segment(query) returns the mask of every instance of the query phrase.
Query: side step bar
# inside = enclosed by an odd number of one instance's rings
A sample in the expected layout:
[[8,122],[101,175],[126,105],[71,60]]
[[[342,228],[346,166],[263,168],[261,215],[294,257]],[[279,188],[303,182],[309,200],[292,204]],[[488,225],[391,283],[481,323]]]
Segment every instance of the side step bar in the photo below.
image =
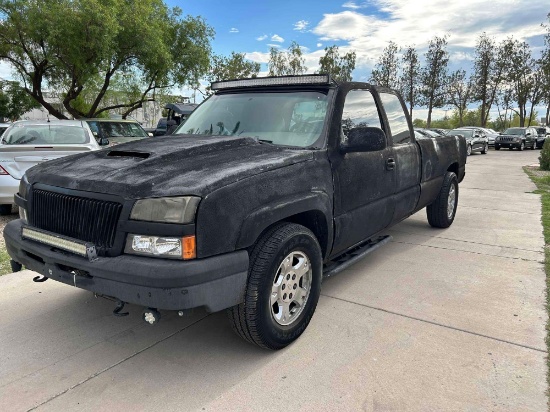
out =
[[323,272],[323,277],[330,277],[335,275],[346,269],[370,253],[373,252],[379,248],[392,240],[392,236],[386,235],[373,240],[371,240],[356,247],[335,259],[336,260],[331,261],[324,265]]

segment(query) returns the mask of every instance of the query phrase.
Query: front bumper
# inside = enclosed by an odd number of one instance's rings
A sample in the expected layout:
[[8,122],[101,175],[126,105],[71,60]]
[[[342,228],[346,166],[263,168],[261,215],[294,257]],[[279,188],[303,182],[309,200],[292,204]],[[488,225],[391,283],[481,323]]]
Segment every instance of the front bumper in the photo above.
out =
[[10,175],[0,175],[0,204],[14,204],[14,196],[18,191],[20,181],[14,178]]
[[96,293],[117,298],[125,302],[158,309],[177,310],[204,307],[210,312],[216,312],[238,304],[243,301],[248,271],[248,253],[244,250],[202,259],[184,261],[125,255],[114,257],[100,257],[93,261],[67,252],[63,252],[49,246],[21,237],[22,221],[18,219],[7,224],[4,230],[7,250],[12,259],[22,264],[27,268],[51,279]]
[[504,148],[511,148],[509,147],[515,148],[519,148],[521,145],[521,141],[519,142],[501,142],[495,141],[495,146],[501,147]]

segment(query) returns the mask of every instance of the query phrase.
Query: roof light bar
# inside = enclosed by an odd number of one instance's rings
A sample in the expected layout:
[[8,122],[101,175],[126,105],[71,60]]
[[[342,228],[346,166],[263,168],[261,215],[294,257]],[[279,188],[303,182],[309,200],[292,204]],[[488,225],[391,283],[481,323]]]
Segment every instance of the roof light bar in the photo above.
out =
[[219,90],[233,88],[264,86],[275,86],[298,85],[329,85],[331,81],[330,75],[311,75],[289,76],[266,77],[246,79],[213,82],[211,85],[211,90]]

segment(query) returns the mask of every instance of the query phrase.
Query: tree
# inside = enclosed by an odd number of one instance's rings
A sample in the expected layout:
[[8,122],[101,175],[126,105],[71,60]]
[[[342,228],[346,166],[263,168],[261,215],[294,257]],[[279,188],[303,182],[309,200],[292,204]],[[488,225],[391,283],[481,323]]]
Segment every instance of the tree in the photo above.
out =
[[18,82],[10,81],[0,82],[0,119],[5,118],[11,121],[15,121],[20,119],[22,115],[31,110],[41,106],[25,92]]
[[512,38],[509,38],[503,42],[503,49],[506,55],[509,59],[508,69],[506,73],[506,79],[511,85],[513,99],[517,104],[517,108],[512,109],[518,114],[519,120],[519,124],[521,127],[525,126],[525,120],[528,119],[527,110],[528,101],[533,98],[539,99],[539,94],[537,90],[535,96],[533,96],[533,91],[536,86],[535,83],[536,78],[534,69],[535,61],[532,57],[530,46],[525,42],[521,42]]
[[270,58],[268,63],[269,71],[269,76],[292,75],[297,75],[304,74],[308,69],[305,65],[305,60],[303,57],[303,52],[300,46],[294,40],[286,51],[280,51],[273,47],[270,50]]
[[425,66],[421,69],[420,78],[420,88],[421,104],[428,107],[427,127],[429,128],[431,124],[431,117],[433,108],[438,108],[444,105],[448,82],[447,67],[449,55],[446,49],[447,43],[447,39],[445,35],[444,37],[436,37],[430,41],[428,50],[425,55]]
[[[545,47],[542,52],[539,62],[541,73],[541,102],[545,103],[546,105],[545,121],[546,125],[550,125],[550,24],[545,25],[541,25],[546,28],[546,33],[544,39],[544,43]],[[550,23],[550,12],[547,16],[549,23]]]
[[377,85],[395,89],[398,88],[398,84],[399,60],[397,54],[399,50],[397,44],[392,41],[390,41],[387,47],[383,51],[371,74],[370,82]]
[[342,56],[340,56],[338,46],[335,45],[325,48],[325,55],[319,58],[319,62],[320,68],[318,73],[329,74],[336,80],[344,82],[348,81],[352,81],[352,72],[355,68],[356,59],[356,55],[355,51],[349,52]]
[[[211,69],[206,78],[210,83],[216,81],[258,77],[257,76],[261,67],[260,63],[256,63],[251,61],[246,60],[244,53],[238,53],[232,52],[229,57],[216,55],[212,57]],[[207,93],[210,93],[210,85],[207,88]]]
[[473,85],[472,80],[466,78],[466,72],[463,70],[454,71],[449,78],[448,87],[448,103],[456,108],[458,114],[459,120],[458,126],[463,126],[464,115],[468,105],[471,101],[473,89]]
[[[76,118],[96,116],[112,109],[123,109],[125,115],[142,106],[145,101],[154,100],[156,91],[173,87],[196,84],[209,68],[210,42],[214,33],[201,17],[182,17],[180,8],[169,8],[160,0],[146,0],[129,2],[125,0],[0,0],[0,19],[2,26],[0,33],[0,59],[11,64],[23,82],[25,91],[57,118],[66,118],[63,113],[44,97],[45,90],[54,91],[63,96],[63,105],[69,114]],[[124,85],[136,93],[130,93],[123,103],[110,104],[106,96],[114,89],[113,82]]]
[[486,33],[482,33],[477,42],[475,50],[474,69],[472,76],[474,91],[473,100],[481,103],[481,126],[485,127],[488,121],[490,109],[496,101],[498,93],[504,82],[508,63],[508,57],[504,48],[504,43],[498,46],[495,44],[494,40],[488,37]]
[[408,46],[405,51],[402,58],[402,71],[399,82],[402,95],[403,95],[405,100],[409,105],[409,112],[412,117],[413,109],[417,99],[418,85],[418,80],[420,69],[420,65],[417,50],[412,46]]

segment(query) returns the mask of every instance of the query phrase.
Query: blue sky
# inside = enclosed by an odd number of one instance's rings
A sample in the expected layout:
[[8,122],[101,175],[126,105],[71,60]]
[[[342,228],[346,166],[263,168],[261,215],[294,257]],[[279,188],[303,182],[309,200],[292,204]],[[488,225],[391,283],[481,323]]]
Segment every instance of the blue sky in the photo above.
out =
[[[509,36],[530,43],[535,57],[539,57],[543,44],[543,29],[540,24],[548,21],[546,16],[550,11],[550,2],[537,0],[462,0],[453,2],[448,0],[334,0],[316,1],[310,0],[290,1],[286,0],[240,1],[202,0],[185,1],[167,0],[170,6],[176,5],[183,9],[184,14],[201,15],[216,31],[216,37],[213,43],[213,51],[217,54],[227,55],[232,51],[244,53],[251,60],[262,63],[262,75],[266,70],[270,45],[284,49],[294,40],[304,47],[306,65],[311,73],[317,69],[319,57],[324,54],[324,47],[337,44],[342,52],[353,50],[358,54],[354,80],[367,81],[373,67],[384,48],[392,40],[402,47],[413,45],[418,49],[422,61],[429,41],[436,35],[449,35],[450,70],[462,68],[469,72],[473,66],[474,49],[477,38],[484,31],[498,42]],[[435,114],[443,116],[444,110]]]

